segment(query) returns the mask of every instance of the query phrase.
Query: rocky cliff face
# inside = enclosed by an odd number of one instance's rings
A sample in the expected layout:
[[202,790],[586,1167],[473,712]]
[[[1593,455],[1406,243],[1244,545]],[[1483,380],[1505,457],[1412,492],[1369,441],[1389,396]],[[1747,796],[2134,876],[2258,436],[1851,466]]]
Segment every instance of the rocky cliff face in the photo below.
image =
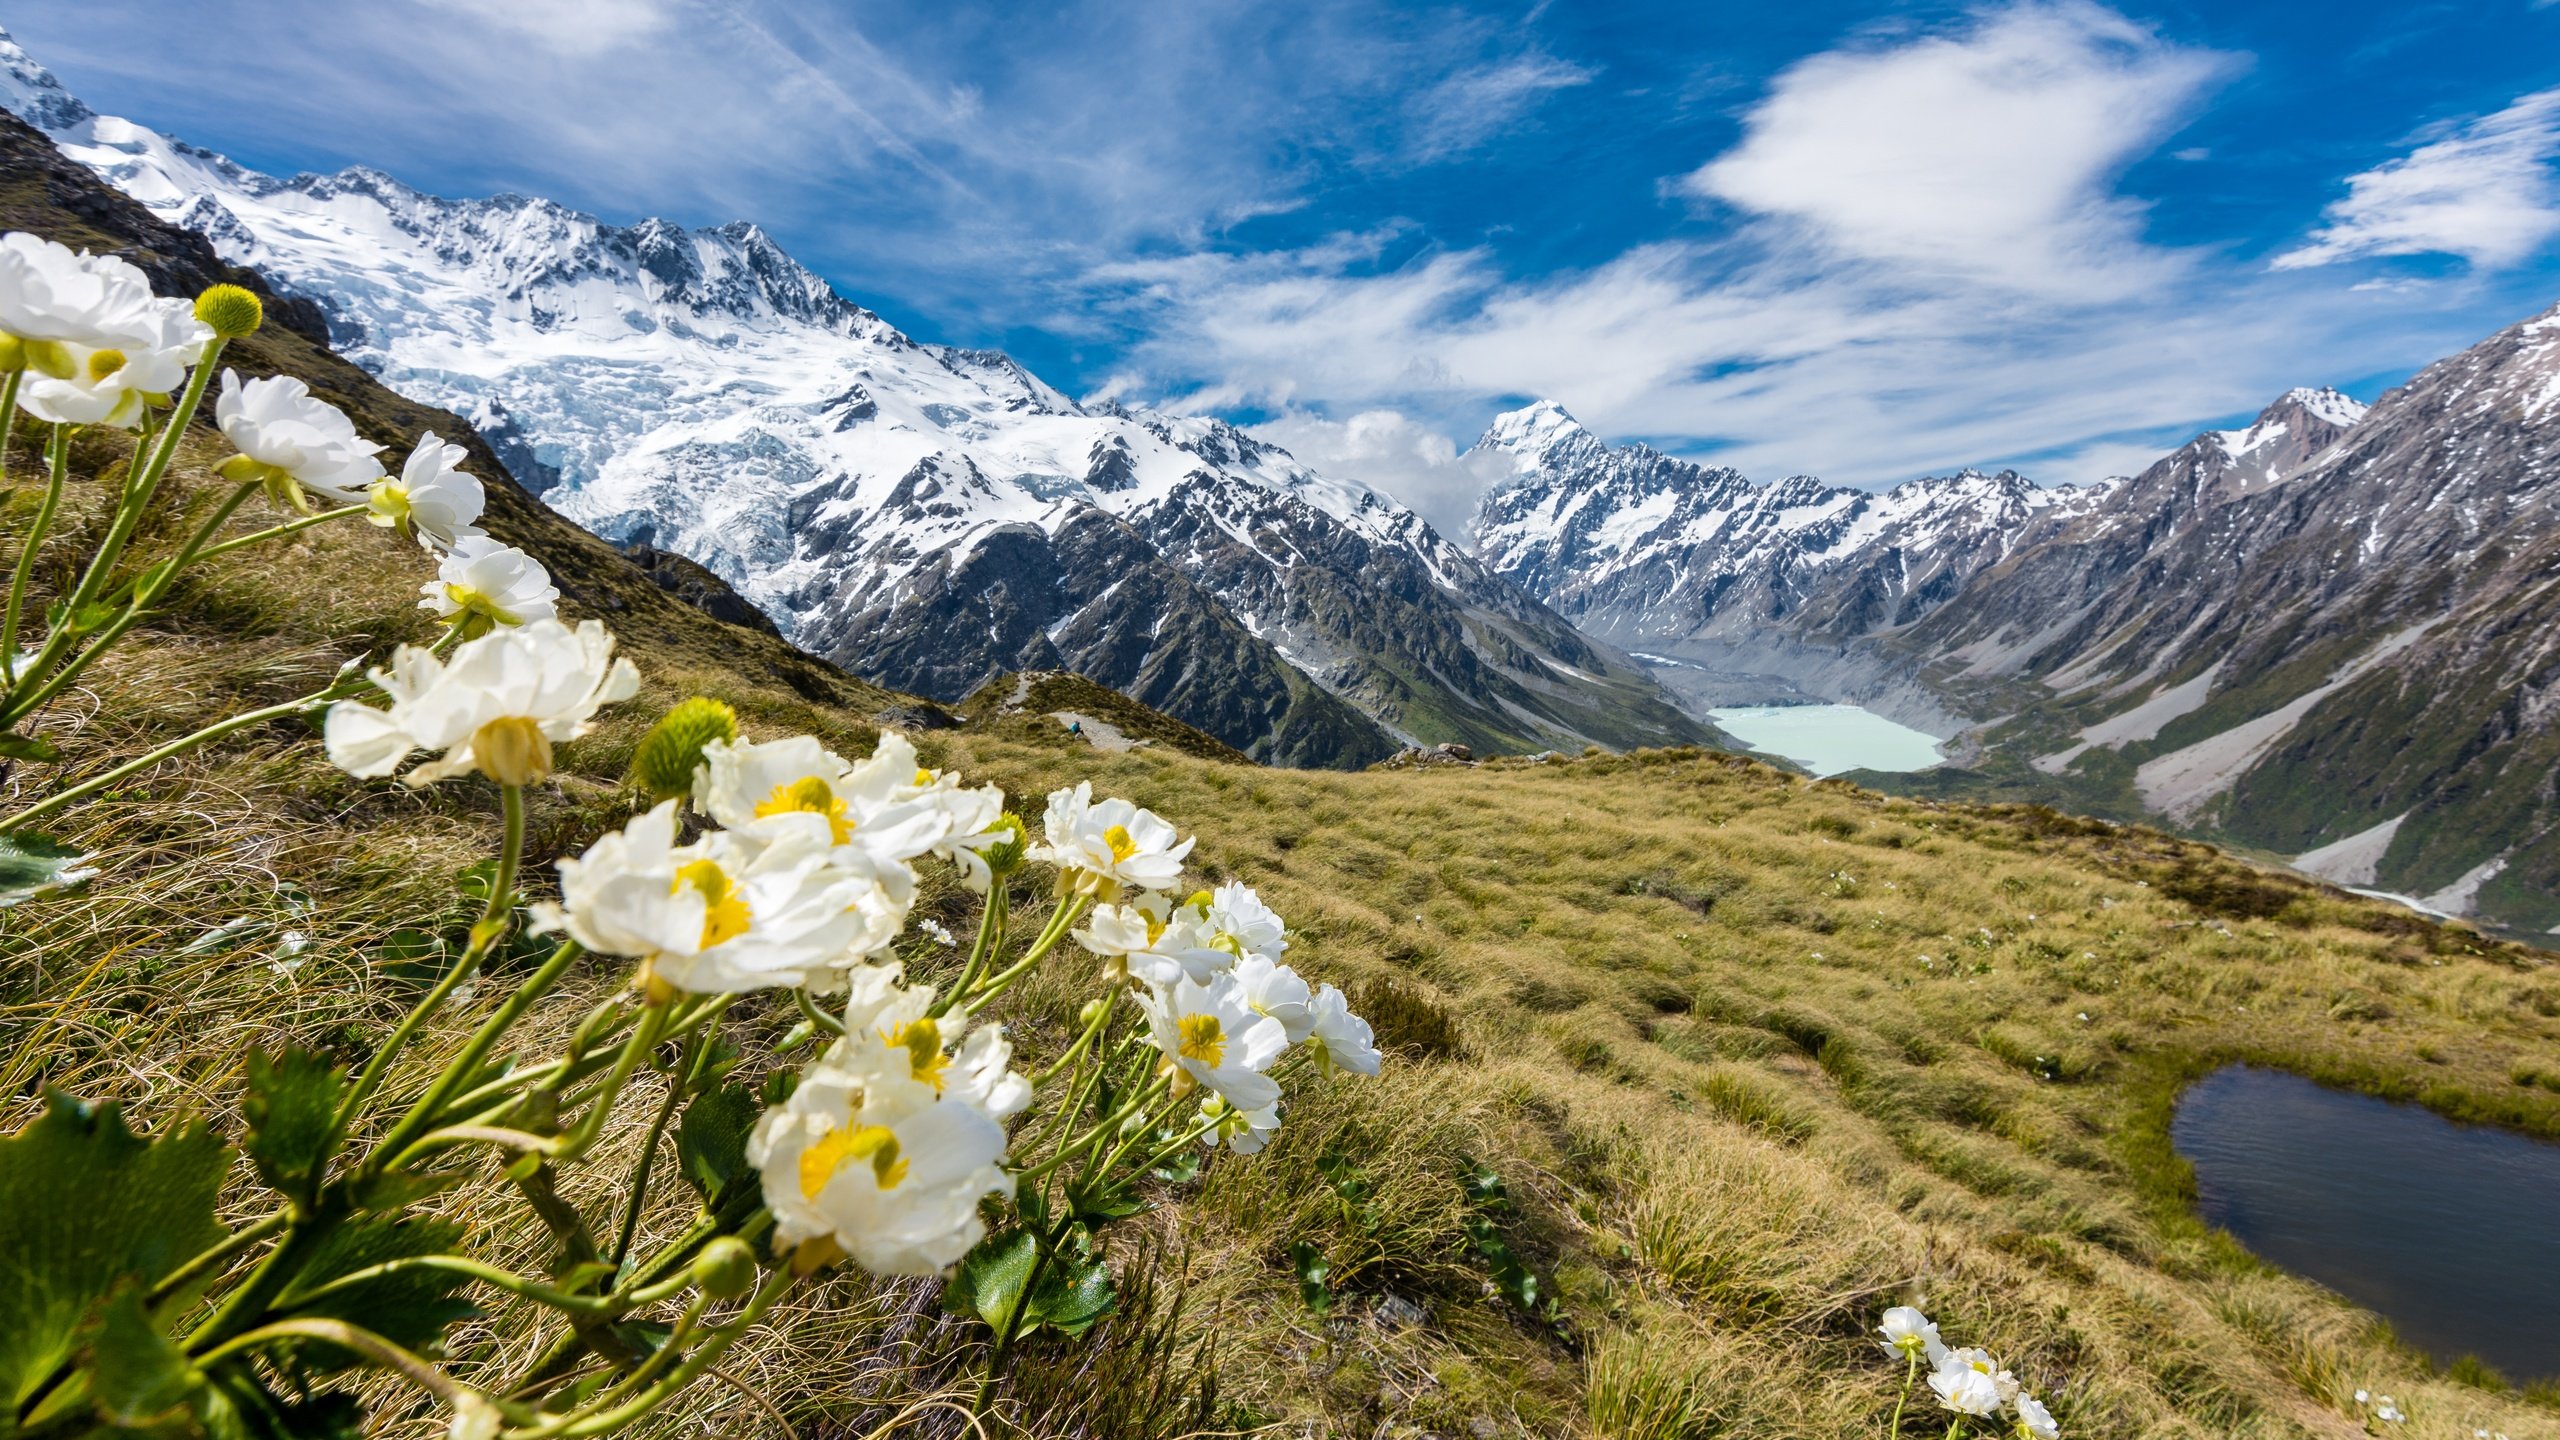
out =
[[754,604],[792,641],[884,683],[955,701],[999,669],[1083,669],[1268,761],[1356,766],[1410,741],[1455,740],[1492,750],[1691,741],[1704,735],[1632,661],[1589,643],[1536,601],[1480,569],[1402,507],[1210,420],[1075,403],[1003,355],[920,343],[838,294],[748,223],[692,231],[656,219],[621,228],[534,197],[444,200],[369,169],[277,179],[85,107],[0,36],[0,99],[125,193],[315,306],[333,346],[403,394],[465,414],[525,487],[603,538],[694,560]]

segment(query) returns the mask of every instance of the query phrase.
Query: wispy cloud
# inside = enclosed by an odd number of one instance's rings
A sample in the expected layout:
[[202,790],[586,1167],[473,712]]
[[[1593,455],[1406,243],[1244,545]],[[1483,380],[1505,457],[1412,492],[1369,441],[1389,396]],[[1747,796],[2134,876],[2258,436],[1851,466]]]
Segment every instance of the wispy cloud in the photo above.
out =
[[2373,256],[2453,255],[2479,267],[2506,267],[2530,258],[2560,232],[2560,88],[2531,93],[2493,114],[2452,129],[2379,166],[2348,177],[2348,194],[2327,208],[2326,223],[2301,246],[2274,257],[2278,269],[2306,268]]
[[673,17],[671,0],[418,0],[424,7],[487,25],[499,31],[561,53],[589,57],[654,36],[668,29]]
[[1422,163],[1468,151],[1492,138],[1530,112],[1548,94],[1588,83],[1594,75],[1590,69],[1548,56],[1529,54],[1455,73],[1420,93],[1411,105],[1413,124],[1409,158]]

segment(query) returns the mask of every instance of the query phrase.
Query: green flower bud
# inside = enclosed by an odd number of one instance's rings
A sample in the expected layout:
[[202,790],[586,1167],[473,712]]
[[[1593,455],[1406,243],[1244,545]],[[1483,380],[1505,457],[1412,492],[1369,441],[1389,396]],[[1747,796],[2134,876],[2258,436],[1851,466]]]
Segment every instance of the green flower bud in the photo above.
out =
[[201,293],[194,307],[195,317],[225,339],[247,336],[260,328],[263,320],[263,305],[256,294],[242,287],[228,284],[217,284]]
[[712,1240],[695,1258],[691,1271],[694,1284],[706,1294],[715,1298],[731,1298],[745,1293],[756,1285],[757,1263],[751,1247],[734,1236],[721,1236]]
[[1109,1003],[1107,999],[1096,999],[1087,1002],[1079,1011],[1078,1020],[1080,1025],[1089,1027],[1097,1023],[1102,1017]]
[[735,741],[740,734],[735,713],[728,704],[699,695],[675,705],[640,741],[631,760],[629,780],[655,802],[690,793],[705,748],[715,741]]
[[993,874],[1000,878],[1011,874],[1020,869],[1024,862],[1028,843],[1027,828],[1021,816],[1006,810],[990,828],[1009,837],[988,844],[979,852]]

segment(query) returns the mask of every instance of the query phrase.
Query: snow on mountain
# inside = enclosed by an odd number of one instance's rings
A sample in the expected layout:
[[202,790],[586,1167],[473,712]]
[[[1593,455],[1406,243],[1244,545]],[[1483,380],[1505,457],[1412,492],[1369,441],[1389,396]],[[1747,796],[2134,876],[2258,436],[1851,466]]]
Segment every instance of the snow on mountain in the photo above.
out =
[[1760,486],[1733,469],[1679,460],[1641,445],[1610,447],[1550,400],[1496,417],[1469,455],[1508,463],[1513,473],[1486,495],[1470,530],[1481,558],[1596,634],[1650,651],[1762,631],[1774,621],[1814,632],[1860,634],[1908,623],[1956,591],[1974,572],[1997,561],[2039,521],[2092,504],[2096,491],[2040,489],[2014,472],[1924,478],[1879,493],[1829,485],[1802,475]]
[[[279,179],[82,105],[0,31],[0,102],[49,133],[57,145],[162,217],[208,236],[223,256],[324,307],[335,347],[402,394],[464,414],[530,490],[607,540],[674,551],[708,566],[804,646],[883,682],[954,700],[998,668],[1080,668],[1267,758],[1350,764],[1379,757],[1396,739],[1459,740],[1491,748],[1690,739],[1698,732],[1621,660],[1609,686],[1557,689],[1553,676],[1591,658],[1587,641],[1491,576],[1405,508],[1359,484],[1320,475],[1221,421],[1073,401],[1002,354],[919,343],[802,267],[752,223],[689,230],[655,218],[620,227],[535,197],[445,200],[367,168]],[[1115,566],[1182,570],[1190,603],[1217,611],[1228,666],[1184,663],[1077,619],[1099,596],[976,560],[991,538],[1013,536],[1002,553],[1047,575],[1069,533],[1137,537],[1110,547]],[[1359,570],[1348,577],[1301,573],[1310,551],[1418,576],[1439,653],[1410,652],[1358,613]],[[1382,704],[1379,671],[1451,692]],[[1249,701],[1213,692],[1239,683],[1256,689]],[[951,632],[954,606],[980,618]],[[1481,663],[1469,680],[1451,647]]]

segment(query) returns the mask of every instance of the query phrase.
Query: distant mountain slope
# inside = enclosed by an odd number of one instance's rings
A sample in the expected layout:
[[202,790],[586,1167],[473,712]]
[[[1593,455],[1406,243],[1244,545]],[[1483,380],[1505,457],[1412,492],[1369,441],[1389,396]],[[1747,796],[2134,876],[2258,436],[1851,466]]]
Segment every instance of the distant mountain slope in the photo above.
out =
[[[1881,493],[1827,485],[1804,476],[1758,486],[1735,470],[1676,459],[1641,445],[1610,447],[1551,401],[1497,417],[1469,457],[1512,472],[1482,500],[1470,532],[1484,561],[1596,635],[1656,658],[1665,678],[1707,704],[1762,698],[1796,698],[1857,688],[1858,675],[1820,674],[1849,641],[1912,623],[1961,591],[1969,579],[2043,524],[2096,503],[2098,492],[2041,489],[2013,472],[1920,479]],[[1913,693],[1899,708],[1876,694],[1860,697],[1944,725],[1929,698]]]
[[441,199],[368,169],[279,180],[85,107],[0,36],[0,98],[129,195],[323,307],[335,346],[398,391],[467,415],[528,488],[605,539],[682,554],[723,578],[801,645],[884,683],[955,701],[998,670],[1073,668],[1138,696],[1267,761],[1357,766],[1412,740],[1457,740],[1491,750],[1694,741],[1704,735],[1632,661],[1593,645],[1378,494],[1319,475],[1218,421],[1074,403],[1003,355],[922,344],[836,293],[748,223],[691,231],[655,219],[620,228],[538,198]]
[[2195,827],[2292,855],[2338,879],[2424,897],[2437,908],[2546,930],[2560,917],[2560,467],[2560,307],[2430,367],[2361,416],[2338,396],[2295,391],[2244,431],[2207,434],[2144,472],[2104,512],[2086,515],[1995,570],[1891,645],[1942,690],[2004,720],[1979,737],[1988,768],[2032,766],[2089,797],[2113,793]]

